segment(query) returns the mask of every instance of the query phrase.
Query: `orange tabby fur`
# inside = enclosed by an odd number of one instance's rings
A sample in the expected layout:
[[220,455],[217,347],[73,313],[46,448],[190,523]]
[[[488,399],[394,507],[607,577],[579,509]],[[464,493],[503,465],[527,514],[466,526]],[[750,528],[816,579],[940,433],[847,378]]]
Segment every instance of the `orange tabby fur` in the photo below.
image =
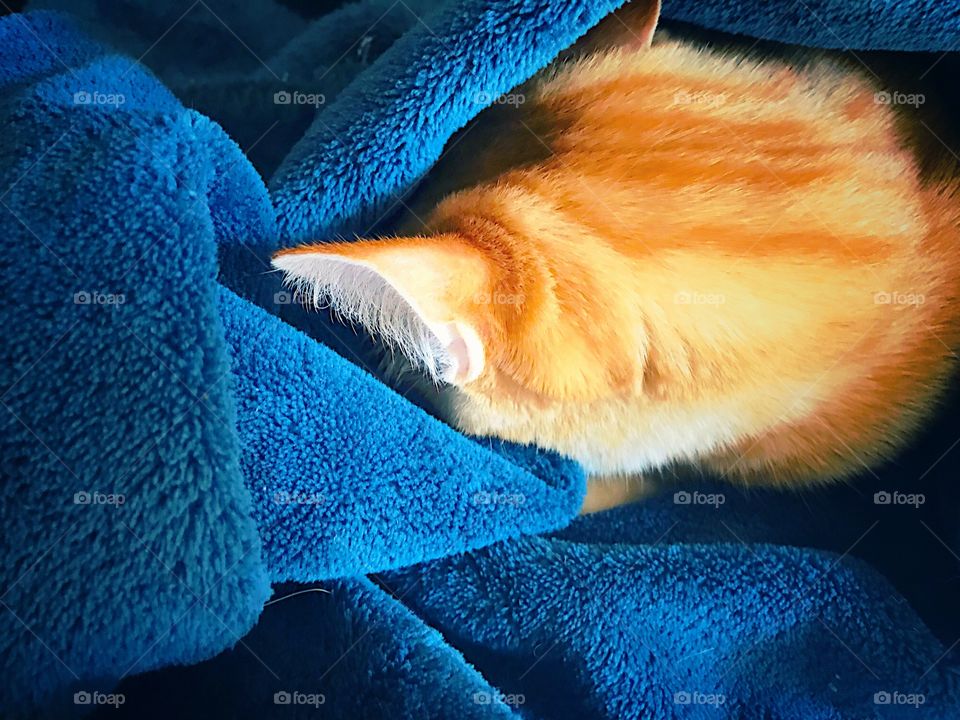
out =
[[[807,71],[724,56],[676,42],[639,43],[557,63],[518,90],[524,103],[491,107],[455,143],[416,196],[403,237],[300,247],[278,253],[275,263],[291,280],[333,297],[356,269],[384,283],[369,302],[395,302],[419,318],[454,370],[425,369],[447,380],[440,405],[453,424],[467,432],[549,447],[579,459],[596,476],[627,476],[681,461],[744,480],[769,484],[796,484],[844,477],[890,456],[926,416],[950,372],[958,335],[957,291],[960,286],[960,211],[952,182],[923,185],[910,152],[903,148],[889,108],[874,101],[875,88],[857,76],[828,67]],[[650,3],[634,3],[643,25],[627,29],[645,42],[656,20]],[[377,319],[355,298],[335,304],[347,316]]]

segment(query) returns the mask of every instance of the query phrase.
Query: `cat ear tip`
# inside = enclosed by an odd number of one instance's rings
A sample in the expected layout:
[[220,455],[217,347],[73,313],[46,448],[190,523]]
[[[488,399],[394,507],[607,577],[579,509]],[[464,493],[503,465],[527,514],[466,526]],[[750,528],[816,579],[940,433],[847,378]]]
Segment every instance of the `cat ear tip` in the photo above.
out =
[[318,243],[281,248],[272,253],[270,259],[272,264],[276,266],[280,263],[285,263],[289,264],[308,258],[316,258],[322,255],[330,255],[329,248],[321,247]]
[[270,259],[270,263],[273,268],[279,270],[286,270],[292,266],[294,255],[288,250],[282,250],[273,254]]
[[311,274],[307,271],[314,267],[317,256],[292,248],[279,251],[271,257],[270,263],[273,268],[284,273],[285,277],[290,278],[296,278]]
[[298,254],[303,254],[305,246],[292,246],[290,247],[282,247],[276,250],[271,253],[271,259],[274,260],[282,258],[289,258]]

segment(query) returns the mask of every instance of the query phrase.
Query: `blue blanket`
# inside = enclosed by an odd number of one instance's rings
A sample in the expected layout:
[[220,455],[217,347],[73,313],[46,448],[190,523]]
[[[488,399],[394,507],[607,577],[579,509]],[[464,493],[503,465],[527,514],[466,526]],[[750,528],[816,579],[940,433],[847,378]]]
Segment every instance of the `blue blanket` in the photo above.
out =
[[[955,656],[958,516],[950,459],[932,464],[950,444],[934,433],[897,466],[852,486],[797,497],[700,483],[636,506],[574,520],[584,492],[583,473],[572,462],[538,449],[463,437],[419,409],[405,388],[385,388],[365,370],[374,356],[370,340],[292,303],[266,264],[272,250],[301,240],[387,228],[397,203],[481,105],[530,76],[617,5],[615,0],[364,1],[308,21],[266,0],[42,1],[26,15],[0,19],[0,260],[4,282],[0,376],[3,540],[0,626],[2,715],[63,717],[92,711],[140,717],[698,717],[779,718],[958,717],[960,689]],[[952,3],[667,1],[665,16],[749,35],[829,47],[950,50],[959,44],[960,13]]]

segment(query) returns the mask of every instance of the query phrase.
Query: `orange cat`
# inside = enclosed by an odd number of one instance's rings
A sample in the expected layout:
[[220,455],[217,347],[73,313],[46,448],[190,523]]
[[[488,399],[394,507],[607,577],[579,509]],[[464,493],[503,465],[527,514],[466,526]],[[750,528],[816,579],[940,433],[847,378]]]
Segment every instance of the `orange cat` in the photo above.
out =
[[832,67],[801,71],[773,62],[758,63],[671,41],[649,45],[659,4],[635,1],[627,41],[603,52],[592,35],[588,55],[563,59],[484,113],[457,139],[417,196],[403,237],[298,247],[278,253],[273,262],[290,281],[392,343],[441,385],[439,406],[451,423],[464,431],[549,447],[579,460],[594,478],[634,476],[675,463],[687,463],[753,483],[798,484],[844,477],[888,457],[919,426],[948,377],[958,336],[960,206],[952,182],[925,185],[896,131],[892,114],[864,79]]

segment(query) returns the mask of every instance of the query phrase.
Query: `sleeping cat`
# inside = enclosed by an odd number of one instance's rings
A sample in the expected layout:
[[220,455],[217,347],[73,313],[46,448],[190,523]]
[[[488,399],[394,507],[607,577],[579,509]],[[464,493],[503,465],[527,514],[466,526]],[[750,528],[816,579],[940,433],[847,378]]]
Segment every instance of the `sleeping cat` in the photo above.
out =
[[[828,66],[801,71],[781,63],[748,61],[672,41],[651,43],[660,3],[639,0],[510,96],[518,101],[493,105],[460,135],[418,192],[401,237],[308,245],[279,252],[273,260],[288,281],[384,338],[437,384],[439,411],[462,431],[548,447],[580,460],[593,480],[635,477],[678,463],[692,465],[749,483],[795,485],[842,478],[891,456],[927,415],[949,375],[960,328],[955,304],[960,283],[960,207],[954,180],[921,182],[914,157],[902,146],[890,108],[863,77]],[[635,492],[624,485],[593,482],[586,509],[616,504]]]

